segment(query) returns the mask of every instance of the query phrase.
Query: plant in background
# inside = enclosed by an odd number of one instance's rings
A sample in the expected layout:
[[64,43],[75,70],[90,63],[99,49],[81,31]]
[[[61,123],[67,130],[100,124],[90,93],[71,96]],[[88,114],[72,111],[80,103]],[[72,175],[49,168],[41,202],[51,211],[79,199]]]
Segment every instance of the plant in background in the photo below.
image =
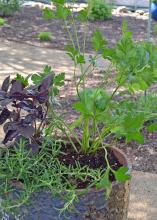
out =
[[38,38],[42,41],[51,41],[52,39],[52,34],[49,32],[41,32],[38,34]]
[[91,5],[91,10],[89,15],[89,19],[94,21],[97,20],[103,20],[101,21],[108,19],[112,16],[112,5],[103,0],[89,0],[89,4]]
[[15,11],[19,10],[20,6],[19,0],[0,0],[0,16],[5,17],[11,16]]
[[0,26],[4,25],[6,22],[6,20],[2,18],[0,18]]

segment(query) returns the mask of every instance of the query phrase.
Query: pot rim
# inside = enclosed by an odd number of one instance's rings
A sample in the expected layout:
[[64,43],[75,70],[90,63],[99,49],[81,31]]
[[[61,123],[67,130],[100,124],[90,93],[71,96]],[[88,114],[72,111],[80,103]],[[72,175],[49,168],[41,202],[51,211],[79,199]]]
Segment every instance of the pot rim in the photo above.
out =
[[[132,168],[131,164],[125,153],[120,149],[115,146],[112,146],[112,143],[108,148],[112,151],[114,155],[118,160],[118,161],[129,169],[128,172],[130,174],[131,174]],[[88,189],[88,186],[87,188],[81,189],[76,189],[75,191],[79,193],[80,193],[86,190],[88,191],[87,193],[97,192],[101,192],[105,190],[104,188],[100,189],[96,189],[96,187],[93,187]],[[125,185],[125,183],[130,182],[130,180],[123,183],[120,183],[116,181],[112,182],[112,187],[120,186],[121,185]],[[70,143],[67,139],[67,137],[60,137],[60,140],[65,141],[70,144]],[[73,137],[71,137],[71,140],[75,143],[77,142],[75,138]]]
[[[112,147],[109,147],[113,152],[115,156],[120,161],[118,162],[122,162],[123,165],[129,168],[129,169],[128,173],[131,174],[132,167],[131,164],[126,155],[123,151],[114,146],[110,146]],[[96,187],[91,187],[93,188],[76,189],[76,192],[80,193],[84,191],[85,190],[87,190],[87,193],[101,192],[105,191],[105,188],[100,189],[96,189]],[[123,183],[120,183],[116,181],[112,182],[112,187],[121,186],[119,185],[124,185],[129,182],[130,182],[130,180]]]

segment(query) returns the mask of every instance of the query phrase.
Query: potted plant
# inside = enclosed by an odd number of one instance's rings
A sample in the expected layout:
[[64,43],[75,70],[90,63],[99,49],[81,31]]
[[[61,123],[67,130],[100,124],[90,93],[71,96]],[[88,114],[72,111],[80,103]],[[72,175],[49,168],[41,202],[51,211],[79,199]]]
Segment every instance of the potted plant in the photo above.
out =
[[[46,67],[43,73],[32,75],[28,79],[18,75],[11,81],[7,77],[3,83],[0,94],[1,108],[0,120],[6,134],[3,143],[9,147],[1,147],[0,156],[0,170],[1,214],[2,218],[36,219],[58,220],[62,219],[81,220],[95,219],[126,220],[129,199],[130,165],[124,153],[113,146],[119,138],[124,138],[127,142],[131,141],[144,142],[142,131],[145,123],[150,117],[149,113],[138,107],[138,102],[132,98],[136,91],[146,91],[156,80],[157,61],[155,54],[156,48],[151,43],[139,42],[135,43],[130,32],[128,31],[126,21],[123,25],[121,39],[114,48],[109,48],[101,32],[97,30],[93,34],[91,43],[96,53],[88,57],[85,53],[86,33],[82,44],[80,44],[75,15],[64,5],[65,1],[55,0],[56,8],[55,12],[48,8],[44,9],[43,13],[45,18],[50,19],[56,17],[63,20],[72,43],[66,47],[66,52],[74,62],[74,73],[73,78],[78,100],[72,106],[80,116],[71,124],[66,122],[56,113],[54,105],[56,101],[55,96],[58,92],[58,87],[63,85],[64,73],[55,76],[50,67]],[[110,60],[111,65],[115,68],[117,73],[114,79],[115,84],[111,93],[105,88],[106,83],[94,88],[87,87],[88,77],[94,71],[98,57]],[[76,18],[87,23],[90,8],[80,11]],[[126,96],[121,99],[120,93],[127,91]],[[73,29],[69,29],[69,22],[72,22]]]
[[156,0],[152,0],[151,5],[151,15],[154,20],[157,20],[157,1]]

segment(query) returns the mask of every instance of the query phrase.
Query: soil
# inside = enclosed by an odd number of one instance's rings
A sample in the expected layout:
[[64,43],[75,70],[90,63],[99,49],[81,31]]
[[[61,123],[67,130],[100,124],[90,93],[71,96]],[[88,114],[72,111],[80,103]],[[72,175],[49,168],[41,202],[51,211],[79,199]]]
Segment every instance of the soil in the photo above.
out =
[[[61,154],[59,158],[60,161],[66,166],[72,165],[70,166],[76,167],[76,161],[79,162],[80,166],[83,167],[87,166],[91,169],[97,170],[98,169],[106,170],[107,166],[105,159],[105,153],[104,149],[100,149],[95,153],[88,153],[90,154],[83,153],[85,154],[81,153],[83,152],[77,153],[68,143],[61,148],[61,152],[64,152],[64,154]],[[107,155],[110,165],[114,171],[115,170],[116,170],[122,166],[124,166],[118,160],[115,155],[114,155],[112,150],[108,149],[108,155]],[[93,180],[89,178],[88,178],[84,181],[79,179],[76,181],[77,187],[78,189],[82,189],[87,187],[91,184]],[[115,179],[112,173],[110,173],[110,179],[111,181],[115,181]]]
[[[13,17],[8,17],[6,25],[0,27],[0,39],[3,40],[17,41],[20,42],[41,47],[64,49],[68,42],[69,43],[65,28],[64,29],[63,23],[59,20],[46,20],[42,18],[42,10],[38,7],[23,7],[20,11],[16,12]],[[121,35],[121,29],[124,18],[128,21],[128,25],[130,30],[134,33],[135,40],[142,40],[147,39],[147,26],[148,20],[147,22],[146,16],[134,16],[134,13],[130,14],[126,14],[120,15],[113,15],[111,19],[105,21],[101,21],[89,22],[88,26],[82,23],[78,24],[79,34],[80,39],[83,43],[83,33],[87,30],[87,48],[86,46],[87,51],[91,51],[91,38],[93,31],[99,28],[103,33],[108,42],[111,46],[115,44]],[[43,42],[38,39],[38,34],[44,31],[51,32],[53,37],[51,41]],[[153,33],[152,37],[155,39],[157,34]],[[153,21],[153,26],[155,23]]]

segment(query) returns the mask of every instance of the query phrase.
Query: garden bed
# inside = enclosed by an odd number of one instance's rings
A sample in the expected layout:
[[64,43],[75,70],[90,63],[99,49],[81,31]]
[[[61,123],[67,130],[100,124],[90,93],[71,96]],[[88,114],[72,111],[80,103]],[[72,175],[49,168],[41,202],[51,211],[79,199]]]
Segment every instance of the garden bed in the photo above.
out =
[[[0,38],[1,40],[5,39],[18,42],[26,43],[32,45],[43,47],[51,48],[64,49],[64,48],[68,41],[68,36],[66,36],[64,27],[62,25],[61,21],[57,20],[44,20],[42,17],[42,10],[38,7],[22,7],[20,11],[15,13],[13,17],[8,17],[6,25],[0,27]],[[90,51],[91,49],[91,45],[90,41],[93,30],[99,28],[103,32],[105,37],[108,41],[111,46],[115,44],[121,35],[121,28],[124,17],[128,22],[129,28],[134,34],[135,40],[145,40],[147,37],[147,15],[139,15],[131,12],[117,15],[113,14],[112,18],[108,20],[104,21],[89,22],[88,26],[89,30],[87,36],[87,50]],[[53,39],[48,42],[41,42],[38,38],[38,34],[44,31],[52,33]],[[79,24],[80,28],[80,38],[82,37],[82,33],[86,30],[86,25],[82,23],[83,24]],[[153,38],[157,38],[155,34],[153,34]]]

